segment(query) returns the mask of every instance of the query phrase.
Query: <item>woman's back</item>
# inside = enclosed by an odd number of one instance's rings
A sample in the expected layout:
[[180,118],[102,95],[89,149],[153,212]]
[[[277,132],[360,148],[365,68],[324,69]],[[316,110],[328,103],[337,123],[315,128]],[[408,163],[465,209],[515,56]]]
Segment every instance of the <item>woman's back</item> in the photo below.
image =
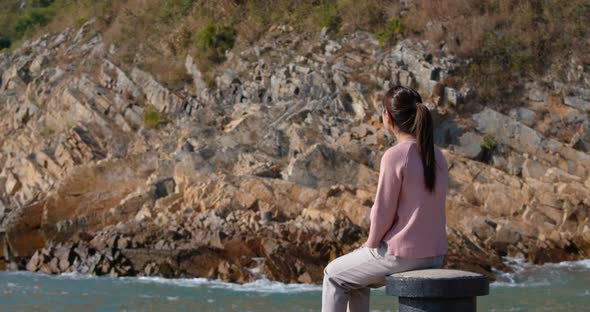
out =
[[369,311],[369,303],[370,287],[381,287],[385,285],[385,277],[393,273],[411,270],[442,267],[444,258],[447,251],[445,205],[445,199],[448,183],[448,166],[443,154],[434,144],[434,125],[432,115],[417,91],[409,87],[398,85],[388,90],[383,99],[382,119],[385,129],[396,138],[397,144],[387,149],[382,157],[378,183],[374,204],[371,209],[369,234],[366,242],[359,248],[330,262],[324,270],[324,276],[322,296],[322,312]]
[[415,140],[403,140],[389,148],[384,154],[381,162],[380,179],[375,202],[371,212],[371,227],[369,236],[377,239],[383,232],[382,240],[388,244],[388,254],[408,258],[417,258],[428,257],[447,254],[445,206],[445,199],[448,186],[448,165],[440,149],[435,148],[436,176],[434,192],[429,192],[425,186],[422,160]]

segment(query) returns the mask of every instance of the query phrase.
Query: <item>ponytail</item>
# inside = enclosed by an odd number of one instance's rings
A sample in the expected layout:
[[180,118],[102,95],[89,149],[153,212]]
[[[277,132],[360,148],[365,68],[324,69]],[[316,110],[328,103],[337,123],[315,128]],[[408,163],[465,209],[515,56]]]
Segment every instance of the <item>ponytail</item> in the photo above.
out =
[[417,103],[416,108],[416,113],[413,127],[417,142],[417,146],[421,156],[424,170],[424,176],[426,188],[431,192],[434,192],[436,178],[435,161],[435,154],[433,138],[433,122],[431,114],[428,108],[422,103]]
[[428,191],[433,192],[435,188],[436,174],[435,165],[435,152],[433,138],[433,120],[429,109],[422,103],[422,99],[418,92],[412,88],[398,85],[391,88],[385,95],[383,99],[383,105],[401,131],[405,133],[412,134],[416,137],[417,148],[421,157],[424,170],[424,177],[425,185]]

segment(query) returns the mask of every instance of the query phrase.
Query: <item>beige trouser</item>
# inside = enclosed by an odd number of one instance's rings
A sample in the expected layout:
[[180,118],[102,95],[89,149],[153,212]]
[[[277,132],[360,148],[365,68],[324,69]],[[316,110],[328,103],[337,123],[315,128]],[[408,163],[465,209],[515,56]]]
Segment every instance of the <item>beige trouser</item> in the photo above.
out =
[[387,246],[385,242],[381,242],[380,248],[371,248],[367,247],[359,248],[330,262],[324,269],[324,273],[322,297],[322,312],[369,312],[370,288],[377,288],[385,286],[385,277],[390,274],[398,272],[420,269],[442,267],[444,256],[439,256],[415,259],[386,255]]

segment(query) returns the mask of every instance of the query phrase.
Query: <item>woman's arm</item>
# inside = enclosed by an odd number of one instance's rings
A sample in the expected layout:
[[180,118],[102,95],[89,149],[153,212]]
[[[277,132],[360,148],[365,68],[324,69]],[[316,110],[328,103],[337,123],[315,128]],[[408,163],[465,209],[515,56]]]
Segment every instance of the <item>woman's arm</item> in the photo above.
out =
[[383,237],[392,226],[398,207],[398,200],[401,188],[403,177],[402,172],[407,160],[407,153],[400,149],[390,148],[384,154],[381,160],[380,167],[380,171],[377,189],[374,203],[371,209],[370,218],[370,226],[368,238],[362,247],[378,248]]

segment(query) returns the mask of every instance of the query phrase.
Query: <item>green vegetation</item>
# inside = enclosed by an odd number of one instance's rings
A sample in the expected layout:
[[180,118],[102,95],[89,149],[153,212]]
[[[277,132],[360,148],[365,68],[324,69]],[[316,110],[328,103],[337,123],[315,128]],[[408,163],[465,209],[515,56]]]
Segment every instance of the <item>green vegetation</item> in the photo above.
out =
[[333,4],[326,4],[318,6],[315,12],[318,25],[322,28],[325,27],[330,30],[335,30],[342,21],[342,18],[338,14],[338,9],[337,5]]
[[393,44],[404,38],[427,39],[434,43],[432,54],[438,54],[443,44],[449,53],[471,59],[470,63],[458,68],[452,75],[456,77],[451,87],[457,87],[467,82],[475,86],[475,96],[484,104],[511,103],[510,98],[522,91],[524,81],[550,71],[564,77],[569,64],[566,60],[574,58],[581,61],[584,67],[590,66],[590,29],[587,25],[587,18],[590,14],[590,2],[586,0],[546,0],[542,1],[494,0],[471,1],[467,0],[416,0],[404,8],[400,1],[386,0],[217,0],[6,0],[0,2],[0,50],[14,48],[24,40],[48,31],[57,31],[69,26],[79,27],[92,18],[96,18],[95,26],[106,41],[116,44],[118,61],[125,64],[142,66],[169,87],[179,86],[186,77],[181,74],[186,54],[192,55],[205,76],[213,76],[220,63],[224,62],[225,51],[253,43],[266,34],[276,35],[277,25],[288,25],[296,32],[311,38],[324,27],[329,28],[332,36],[341,36],[360,29],[374,33],[382,46]]
[[588,66],[590,65],[590,56],[584,52],[590,50],[590,30],[585,19],[590,15],[590,2],[583,0],[567,1],[563,0],[525,1],[508,0],[504,1],[480,1],[446,0],[447,5],[436,5],[420,0],[420,12],[408,13],[417,29],[426,29],[426,21],[433,20],[441,23],[444,28],[443,32],[430,31],[419,34],[434,41],[445,40],[451,53],[472,59],[471,63],[458,69],[454,75],[461,78],[458,83],[468,82],[476,87],[474,91],[480,102],[492,105],[499,102],[510,103],[510,99],[519,96],[523,89],[524,81],[546,73],[550,70],[556,75],[564,75],[568,60],[574,56]]
[[161,118],[159,111],[154,107],[155,106],[149,105],[144,108],[143,117],[144,125],[148,128],[156,128],[161,122],[162,124],[162,116]]
[[6,49],[10,47],[11,45],[11,41],[8,37],[0,36],[0,50]]
[[80,26],[91,17],[97,16],[101,16],[106,13],[106,8],[112,8],[113,0],[4,0],[0,2],[0,50],[12,48],[19,45],[22,40],[36,36],[44,32],[55,30],[61,30],[68,26]]
[[378,30],[376,34],[379,40],[380,46],[383,46],[390,42],[394,39],[402,35],[405,31],[405,27],[401,18],[395,17],[397,18],[390,18],[387,22],[382,28]]
[[164,0],[160,9],[159,18],[160,16],[161,21],[169,24],[177,22],[183,17],[189,14],[192,8],[194,0]]
[[213,62],[218,63],[222,62],[225,59],[224,52],[230,49],[234,46],[236,40],[235,35],[235,31],[232,27],[213,23],[209,23],[204,29],[197,33],[196,40],[196,45],[200,52],[204,54],[207,58]]
[[0,49],[10,48],[13,42],[26,36],[31,34],[34,30],[40,27],[45,26],[54,15],[59,4],[49,0],[43,1],[38,0],[32,1],[22,1],[11,0],[0,3]]
[[75,25],[78,28],[80,28],[83,24],[87,22],[88,19],[85,17],[81,17],[76,20]]
[[494,150],[497,145],[497,143],[495,137],[491,135],[487,134],[485,134],[482,139],[482,142],[480,143],[480,147],[485,150],[489,151]]

